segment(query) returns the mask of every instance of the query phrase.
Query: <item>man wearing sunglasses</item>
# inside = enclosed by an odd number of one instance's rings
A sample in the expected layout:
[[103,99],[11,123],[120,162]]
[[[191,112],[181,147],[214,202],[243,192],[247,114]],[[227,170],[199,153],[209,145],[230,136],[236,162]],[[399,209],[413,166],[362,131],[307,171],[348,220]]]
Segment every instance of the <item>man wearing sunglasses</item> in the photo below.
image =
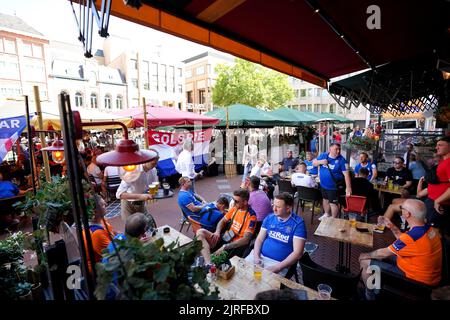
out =
[[211,263],[211,252],[216,249],[215,254],[219,254],[225,250],[229,253],[229,257],[236,255],[241,256],[247,248],[254,234],[257,221],[257,217],[255,213],[248,203],[249,199],[249,192],[245,188],[234,191],[233,195],[234,205],[219,222],[214,233],[204,229],[199,229],[196,235],[198,240],[202,241],[203,247],[201,252],[207,265]]
[[[393,233],[397,240],[388,247],[376,250],[369,253],[362,253],[359,258],[360,265],[363,270],[361,275],[365,285],[372,272],[367,272],[367,268],[372,265],[376,265],[382,270],[386,270],[407,278],[432,286],[438,285],[441,279],[442,263],[442,246],[439,231],[425,222],[427,209],[425,205],[422,201],[413,199],[408,199],[400,206],[402,216],[407,222],[410,227],[409,231],[403,233],[387,218],[383,219],[384,223]],[[369,299],[375,298],[373,290],[366,289],[366,297]]]
[[386,173],[386,177],[384,181],[393,180],[393,184],[399,185],[401,187],[405,189],[411,188],[412,184],[412,180],[413,180],[411,171],[404,166],[404,159],[401,157],[396,157],[393,162],[394,166],[388,169]]

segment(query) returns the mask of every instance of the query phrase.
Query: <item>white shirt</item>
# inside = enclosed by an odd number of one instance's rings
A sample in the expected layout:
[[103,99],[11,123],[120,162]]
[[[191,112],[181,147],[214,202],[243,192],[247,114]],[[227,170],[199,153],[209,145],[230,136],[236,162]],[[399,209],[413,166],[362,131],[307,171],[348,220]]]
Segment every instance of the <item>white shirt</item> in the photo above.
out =
[[271,168],[270,164],[267,162],[265,162],[261,169],[261,174],[264,175],[268,175],[268,173]]
[[315,188],[317,187],[317,183],[316,182],[311,176],[301,173],[294,173],[291,178],[291,184],[294,186],[301,186],[311,188]]
[[183,176],[191,178],[189,179],[194,179],[195,177],[195,168],[191,152],[186,150],[183,150],[179,155],[176,164],[175,169]]
[[[158,180],[157,172],[156,167],[146,172],[145,172],[143,168],[140,164],[136,170],[139,172],[139,176],[135,181],[126,182],[128,173],[125,174],[117,190],[116,195],[116,199],[120,199],[121,194],[125,192],[133,194],[143,194],[147,193],[149,186],[152,182],[157,182]],[[135,174],[133,171],[131,174]],[[130,201],[135,201],[133,200],[127,200]]]
[[88,174],[92,175],[94,177],[95,181],[97,184],[101,184],[102,183],[102,179],[100,178],[101,172],[102,174],[101,169],[94,163],[92,162],[88,165],[87,170]]
[[252,169],[249,176],[252,177],[252,176],[256,176],[260,178],[261,178],[261,167],[259,165],[255,165]]
[[120,167],[112,166],[107,166],[104,170],[104,176],[108,177],[115,176],[119,176],[120,174]]

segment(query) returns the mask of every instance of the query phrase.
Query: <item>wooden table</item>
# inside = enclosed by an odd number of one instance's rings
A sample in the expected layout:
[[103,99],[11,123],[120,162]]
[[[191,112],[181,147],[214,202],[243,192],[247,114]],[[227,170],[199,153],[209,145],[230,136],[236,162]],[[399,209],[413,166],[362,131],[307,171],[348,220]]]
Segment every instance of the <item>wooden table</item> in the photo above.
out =
[[378,191],[379,192],[378,197],[383,208],[385,204],[384,203],[385,198],[384,195],[386,193],[392,194],[399,195],[401,196],[403,191],[402,188],[399,187],[397,190],[385,188],[381,188],[378,186],[374,186],[374,190]]
[[268,270],[264,269],[262,273],[262,279],[258,280],[254,279],[253,272],[253,265],[242,258],[236,256],[230,259],[230,260],[236,269],[234,275],[228,280],[218,279],[212,283],[219,288],[220,298],[224,300],[253,300],[257,293],[268,290],[280,290],[281,284],[293,289],[302,289],[307,291],[308,300],[314,300],[318,299],[318,292],[302,285],[280,276]]
[[[330,239],[339,241],[339,256],[338,269],[339,271],[350,272],[351,251],[351,244],[353,244],[371,248],[373,247],[373,233],[374,225],[361,222],[357,222],[356,226],[362,228],[368,228],[369,233],[358,232],[355,227],[351,227],[349,220],[328,217],[323,219],[313,235],[322,236]],[[344,254],[344,243],[346,251]],[[344,255],[346,256],[345,263],[344,262]]]
[[[178,246],[183,246],[193,241],[192,239],[186,236],[175,229],[167,225],[166,225],[159,227],[157,233],[154,237],[152,237],[150,241],[154,241],[162,237],[164,241],[164,246],[168,246],[170,244],[175,241],[178,241]],[[167,227],[171,228],[170,229],[170,232],[166,233],[163,232],[163,229]]]

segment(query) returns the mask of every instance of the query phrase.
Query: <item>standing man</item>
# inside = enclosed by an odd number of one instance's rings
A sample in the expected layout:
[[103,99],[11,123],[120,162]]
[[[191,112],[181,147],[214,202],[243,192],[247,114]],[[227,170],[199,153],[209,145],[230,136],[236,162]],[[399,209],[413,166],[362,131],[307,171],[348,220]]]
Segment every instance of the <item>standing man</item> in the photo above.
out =
[[411,161],[410,156],[410,155],[414,154],[415,156],[416,154],[414,151],[414,147],[412,143],[408,143],[406,147],[406,151],[403,157],[403,160],[404,158],[406,168],[409,168],[409,165]]
[[377,168],[375,164],[368,160],[368,154],[365,152],[361,152],[359,157],[360,163],[355,166],[355,176],[357,177],[359,176],[359,172],[361,168],[364,168],[368,170],[369,174],[366,178],[370,181],[373,181],[377,179]]
[[292,196],[288,193],[284,192],[275,197],[273,208],[273,214],[269,215],[264,221],[255,243],[254,250],[247,256],[246,260],[253,262],[262,260],[264,264],[264,268],[280,275],[285,276],[290,266],[294,264],[299,260],[303,253],[307,236],[306,229],[303,219],[292,212],[293,205],[294,201]]
[[156,167],[159,157],[157,152],[152,150],[155,156],[151,161],[138,166],[134,172],[128,172],[124,175],[116,193],[116,198],[121,200],[121,216],[123,221],[126,221],[127,217],[132,214],[137,212],[141,212],[147,215],[150,220],[149,225],[154,228],[156,228],[156,224],[150,213],[148,213],[145,202],[153,198],[148,192],[148,186],[153,182],[158,181]]
[[241,188],[244,184],[245,186],[247,176],[249,175],[255,165],[257,164],[258,148],[255,143],[255,138],[253,137],[249,137],[248,144],[244,146],[243,157],[244,172],[243,175],[241,183]]
[[197,175],[195,171],[195,167],[192,154],[193,148],[193,143],[191,138],[186,138],[183,144],[183,150],[178,156],[175,168],[183,177],[187,177],[191,179],[192,185],[191,183],[191,188],[192,192],[195,192],[195,179]]
[[434,225],[442,230],[444,235],[449,236],[450,234],[450,136],[442,137],[437,143],[436,148],[436,154],[441,157],[438,166],[431,168],[433,172],[435,168],[434,180],[429,176],[427,180],[428,184],[428,197],[425,202],[427,207],[427,220],[430,224]]
[[339,216],[339,196],[341,196],[339,187],[343,185],[345,180],[345,191],[346,195],[351,195],[352,191],[351,186],[351,179],[346,167],[346,159],[340,154],[341,150],[341,145],[334,143],[330,146],[329,152],[322,153],[317,159],[313,161],[313,166],[320,166],[319,172],[321,189],[323,198],[323,203],[324,215],[318,219],[321,219],[330,215],[335,218]]

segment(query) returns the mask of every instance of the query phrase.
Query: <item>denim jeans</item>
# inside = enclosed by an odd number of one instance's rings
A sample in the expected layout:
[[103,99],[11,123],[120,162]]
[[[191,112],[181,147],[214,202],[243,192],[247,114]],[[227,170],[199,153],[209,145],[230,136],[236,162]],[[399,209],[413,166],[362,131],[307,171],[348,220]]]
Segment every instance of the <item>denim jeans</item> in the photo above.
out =
[[243,179],[242,177],[242,183],[244,183],[247,176],[248,176],[252,169],[252,166],[250,162],[244,167]]

